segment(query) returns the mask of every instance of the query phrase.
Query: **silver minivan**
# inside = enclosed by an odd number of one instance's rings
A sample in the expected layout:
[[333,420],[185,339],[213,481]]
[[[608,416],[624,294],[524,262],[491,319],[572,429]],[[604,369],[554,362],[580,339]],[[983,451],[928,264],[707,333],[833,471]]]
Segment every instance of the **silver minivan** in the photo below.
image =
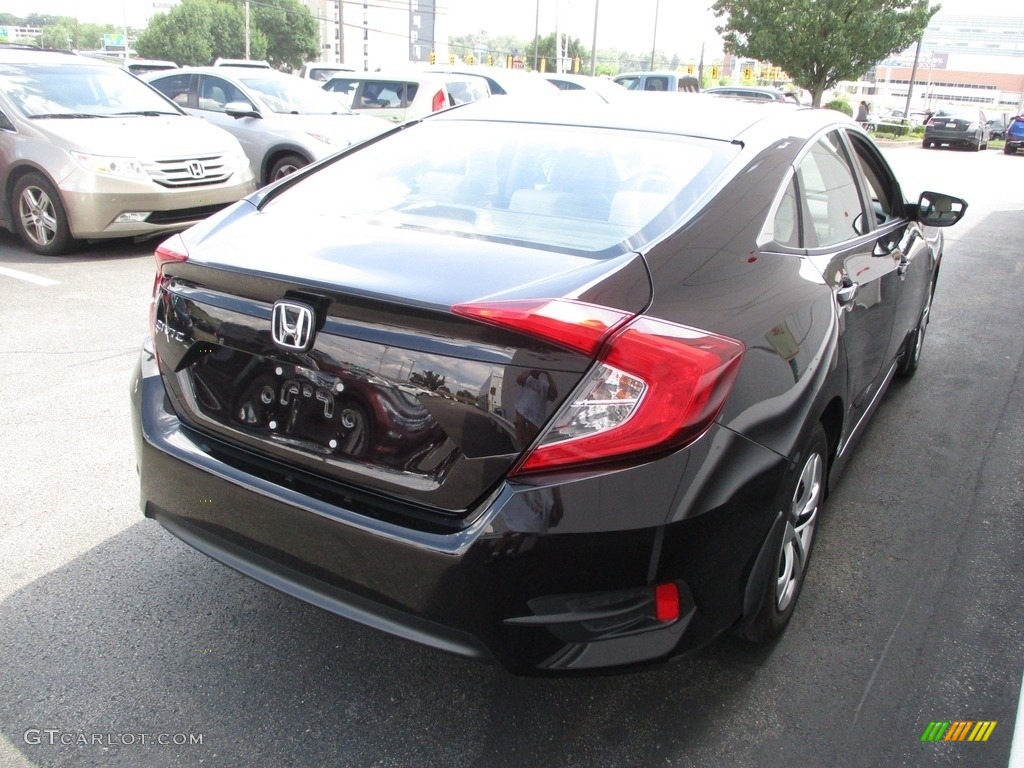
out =
[[0,225],[16,233],[34,252],[45,255],[68,253],[84,240],[146,236],[183,229],[255,190],[254,178],[239,142],[227,133],[190,116],[118,65],[69,53],[50,52],[27,48],[0,48]]

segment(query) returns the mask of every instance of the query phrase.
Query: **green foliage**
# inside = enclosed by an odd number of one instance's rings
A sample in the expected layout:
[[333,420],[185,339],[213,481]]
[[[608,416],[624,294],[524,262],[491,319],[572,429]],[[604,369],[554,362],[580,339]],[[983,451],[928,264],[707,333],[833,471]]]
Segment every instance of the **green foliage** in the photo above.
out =
[[830,109],[842,112],[851,117],[853,116],[853,111],[852,107],[846,99],[834,99],[823,105],[825,109]]
[[[243,7],[239,3],[225,0],[183,0],[168,13],[155,16],[135,42],[135,49],[141,57],[172,60],[181,65],[209,65],[216,57],[241,58],[245,56],[245,23]],[[296,0],[263,0],[250,6],[250,59],[265,59],[277,68],[285,70],[296,69],[319,54],[319,30],[310,12]]]
[[819,106],[824,92],[841,81],[857,79],[878,62],[896,52],[903,51],[919,38],[939,6],[929,9],[929,0],[715,0],[712,7],[717,17],[727,19],[717,30],[723,37],[725,49],[733,54],[778,65],[790,75],[795,83],[811,92],[814,106]]
[[298,0],[262,0],[251,6],[250,16],[251,26],[257,27],[266,38],[266,55],[253,58],[265,58],[273,67],[286,71],[299,69],[306,62],[317,58],[320,53],[319,27],[309,10]]

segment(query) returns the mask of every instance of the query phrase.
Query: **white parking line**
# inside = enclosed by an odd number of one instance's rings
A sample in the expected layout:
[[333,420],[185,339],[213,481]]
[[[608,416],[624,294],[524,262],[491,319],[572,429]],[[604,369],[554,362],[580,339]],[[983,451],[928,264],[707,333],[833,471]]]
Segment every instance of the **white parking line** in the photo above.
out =
[[0,275],[3,275],[38,285],[43,286],[49,286],[58,285],[59,281],[54,280],[42,277],[21,271],[4,267],[0,267]]
[[1024,679],[1022,679],[1021,693],[1018,705],[1017,716],[1012,739],[1009,763],[1008,768],[1024,768]]

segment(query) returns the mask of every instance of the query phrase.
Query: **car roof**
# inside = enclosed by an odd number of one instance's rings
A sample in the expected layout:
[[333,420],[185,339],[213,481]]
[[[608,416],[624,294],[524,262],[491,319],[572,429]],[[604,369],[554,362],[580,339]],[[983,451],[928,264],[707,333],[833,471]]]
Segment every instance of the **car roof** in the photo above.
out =
[[440,113],[434,119],[535,123],[588,127],[599,127],[701,137],[725,141],[758,144],[762,135],[767,143],[777,141],[780,136],[808,137],[833,124],[855,125],[853,119],[835,110],[814,109],[790,103],[725,99],[701,93],[675,93],[625,92],[622,98],[609,103],[599,99],[573,99],[559,92],[539,103],[523,99],[485,99]]
[[271,77],[301,81],[302,79],[294,75],[275,70],[258,67],[222,65],[218,66],[188,66],[152,73],[155,76],[179,75],[185,73],[192,73],[207,74],[230,78],[252,77],[256,76],[263,77]]

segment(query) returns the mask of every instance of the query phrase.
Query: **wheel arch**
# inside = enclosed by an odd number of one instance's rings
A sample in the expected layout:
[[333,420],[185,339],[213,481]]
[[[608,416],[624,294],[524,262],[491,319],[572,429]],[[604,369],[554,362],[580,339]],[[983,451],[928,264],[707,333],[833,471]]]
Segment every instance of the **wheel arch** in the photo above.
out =
[[307,164],[314,162],[314,160],[307,151],[296,145],[285,144],[277,146],[268,151],[264,156],[259,176],[259,184],[262,186],[269,182],[268,176],[271,169],[280,159],[288,155],[296,155],[303,158]]
[[19,180],[29,173],[37,173],[43,176],[52,186],[61,199],[61,203],[67,210],[67,205],[60,187],[50,174],[43,167],[28,161],[23,161],[10,168],[3,182],[2,193],[2,200],[0,200],[0,218],[7,228],[13,231],[14,221],[14,213],[12,205],[13,190]]

